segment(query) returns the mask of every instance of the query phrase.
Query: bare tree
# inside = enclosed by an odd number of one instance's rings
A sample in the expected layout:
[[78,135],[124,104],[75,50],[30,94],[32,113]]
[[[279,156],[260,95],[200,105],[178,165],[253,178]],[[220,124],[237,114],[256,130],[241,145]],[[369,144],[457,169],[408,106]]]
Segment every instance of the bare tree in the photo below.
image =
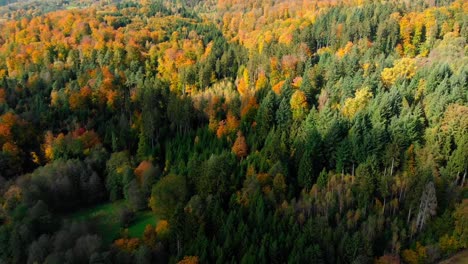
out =
[[421,197],[421,200],[418,215],[417,214],[416,226],[419,231],[423,228],[425,224],[427,219],[436,214],[437,204],[437,200],[435,188],[433,182],[429,182],[426,186]]

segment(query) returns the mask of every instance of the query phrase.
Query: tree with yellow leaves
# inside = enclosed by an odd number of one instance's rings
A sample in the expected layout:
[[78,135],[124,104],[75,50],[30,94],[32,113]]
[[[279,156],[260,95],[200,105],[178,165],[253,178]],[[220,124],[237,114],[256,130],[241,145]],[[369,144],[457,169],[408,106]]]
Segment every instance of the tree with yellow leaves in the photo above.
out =
[[349,118],[353,118],[354,117],[356,113],[365,108],[367,104],[372,97],[373,95],[369,88],[370,87],[364,87],[364,88],[357,90],[354,98],[347,98],[342,109],[342,113]]
[[308,109],[308,105],[307,98],[304,92],[300,90],[296,90],[293,94],[290,100],[291,109],[293,114],[293,119],[296,120],[300,120],[306,116]]
[[383,82],[386,86],[390,86],[394,84],[397,80],[401,78],[404,79],[410,79],[414,76],[416,71],[416,67],[415,60],[410,58],[402,58],[402,59],[395,61],[394,66],[391,68],[385,68],[382,72],[381,74],[381,78]]
[[155,229],[158,239],[163,240],[167,239],[170,231],[169,224],[167,220],[159,220],[157,224]]
[[458,243],[460,247],[466,248],[468,245],[468,199],[463,199],[463,201],[457,206],[453,216],[454,216],[455,222],[455,226],[454,233],[458,240]]
[[414,250],[410,249],[404,250],[402,254],[403,260],[407,263],[415,264],[422,263],[426,263],[427,255],[426,248],[423,246],[418,242],[416,244],[416,249]]
[[249,90],[249,83],[250,83],[248,70],[245,67],[242,73],[242,76],[239,80],[237,87],[237,89],[240,95],[243,96],[247,94]]
[[336,52],[336,56],[340,57],[338,58],[343,58],[344,56],[350,52],[353,46],[353,44],[350,40],[345,46],[341,48]]

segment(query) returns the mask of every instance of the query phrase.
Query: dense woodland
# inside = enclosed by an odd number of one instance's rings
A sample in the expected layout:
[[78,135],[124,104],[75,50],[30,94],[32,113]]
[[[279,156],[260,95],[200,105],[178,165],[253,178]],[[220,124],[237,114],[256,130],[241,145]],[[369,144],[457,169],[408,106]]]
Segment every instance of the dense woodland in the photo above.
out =
[[[0,263],[380,263],[433,263],[468,247],[468,1],[271,0],[39,1],[0,1]],[[119,224],[116,238],[103,233],[97,219],[73,217],[74,213],[102,204],[126,204],[117,212]],[[141,236],[132,236],[129,230],[142,212],[158,219],[146,226]]]

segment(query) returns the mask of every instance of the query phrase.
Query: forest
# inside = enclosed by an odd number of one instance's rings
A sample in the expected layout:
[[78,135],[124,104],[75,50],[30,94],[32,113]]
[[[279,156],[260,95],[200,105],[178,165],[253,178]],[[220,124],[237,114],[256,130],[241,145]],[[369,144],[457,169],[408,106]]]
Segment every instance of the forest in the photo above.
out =
[[125,263],[377,263],[436,263],[468,249],[468,2],[463,0],[151,0],[0,0],[0,264],[15,263]]

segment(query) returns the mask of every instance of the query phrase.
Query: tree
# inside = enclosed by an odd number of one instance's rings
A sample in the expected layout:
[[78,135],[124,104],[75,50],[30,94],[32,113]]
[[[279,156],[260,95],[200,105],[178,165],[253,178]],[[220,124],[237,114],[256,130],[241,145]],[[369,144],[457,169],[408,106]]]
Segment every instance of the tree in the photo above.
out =
[[308,109],[308,105],[307,98],[304,92],[300,90],[297,90],[292,94],[290,102],[292,114],[294,120],[301,120],[306,116]]
[[130,205],[133,210],[138,211],[143,209],[147,206],[145,197],[136,179],[133,179],[129,184],[125,193],[126,193],[126,200],[128,201]]
[[399,38],[398,34],[399,32],[399,28],[398,21],[392,17],[390,17],[385,21],[379,23],[376,34],[376,44],[379,49],[383,52],[387,54],[394,50]]
[[164,177],[156,183],[153,187],[151,197],[149,201],[149,205],[154,212],[159,215],[163,217],[168,218],[174,213],[176,208],[178,204],[185,202],[186,196],[187,194],[185,177],[173,174],[171,174]]
[[152,262],[151,251],[147,246],[143,245],[141,246],[140,246],[135,254],[135,259],[136,263],[146,264],[150,264],[154,262]]
[[135,219],[135,212],[129,208],[125,206],[126,207],[121,208],[118,213],[118,217],[120,226],[127,228]]
[[89,262],[90,259],[93,254],[101,251],[102,245],[102,241],[101,239],[98,235],[86,234],[78,238],[73,249],[74,254],[73,258],[80,262]]
[[395,61],[394,66],[391,68],[386,68],[382,71],[381,76],[382,81],[386,86],[390,86],[394,84],[398,79],[410,79],[415,75],[416,71],[416,65],[414,59],[408,58],[402,58],[402,59]]
[[161,172],[159,168],[160,167],[151,167],[143,173],[143,180],[141,184],[141,190],[143,193],[145,197],[147,197],[151,194],[151,190],[154,184],[159,180],[161,176]]
[[279,131],[289,131],[291,119],[291,112],[290,105],[287,100],[287,98],[283,98],[276,112],[276,120],[278,127]]
[[70,160],[66,161],[58,160],[50,164],[39,168],[32,173],[30,177],[21,182],[21,186],[23,190],[22,195],[26,204],[33,204],[40,200],[44,201],[51,209],[59,211],[68,211],[80,206],[99,201],[102,192],[100,180],[95,173],[88,168],[82,161],[76,160]]
[[48,254],[49,254],[50,248],[50,237],[45,234],[40,236],[38,240],[34,241],[30,246],[28,252],[28,263],[36,263],[44,261]]
[[141,116],[142,121],[141,126],[139,148],[139,155],[141,159],[146,158],[150,154],[149,149],[154,150],[160,135],[160,127],[162,124],[163,116],[163,112],[161,100],[162,96],[161,91],[165,88],[160,80],[156,79],[153,84],[145,83],[141,90],[138,98],[140,102],[142,111]]
[[166,220],[159,220],[156,226],[155,230],[159,239],[163,241],[167,239],[170,231],[169,222]]
[[416,244],[416,248],[415,250],[409,249],[403,251],[402,254],[403,260],[407,263],[412,264],[425,263],[427,258],[427,255],[426,248],[423,246],[418,242]]
[[427,222],[428,219],[436,214],[437,204],[437,200],[435,188],[433,182],[429,182],[425,187],[421,197],[421,201],[420,203],[419,210],[416,221],[416,227],[418,231],[421,231]]
[[353,118],[356,114],[358,112],[366,107],[368,102],[371,100],[373,94],[372,93],[368,87],[364,87],[364,88],[357,90],[354,98],[347,98],[344,103],[342,110],[342,113],[346,116],[350,118]]
[[153,165],[150,161],[146,160],[142,160],[139,165],[135,168],[134,173],[136,176],[140,184],[143,182],[144,178],[144,174],[148,172],[150,170],[154,170],[154,166]]
[[183,97],[178,97],[177,95],[171,94],[167,103],[167,116],[172,130],[178,133],[186,133],[190,127],[192,111],[191,106],[192,108],[192,103],[190,98],[185,96]]
[[358,187],[358,193],[360,206],[365,208],[369,206],[369,202],[371,201],[376,188],[377,183],[377,179],[375,176],[375,157],[369,157],[365,162],[360,164],[356,169],[356,179]]
[[274,93],[270,91],[262,101],[257,112],[256,118],[255,119],[257,124],[256,129],[261,137],[266,137],[267,135],[274,123],[275,103],[275,97]]
[[106,165],[107,178],[106,179],[106,187],[109,192],[111,201],[114,201],[118,199],[123,197],[124,193],[124,188],[129,184],[133,177],[133,171],[130,163],[129,156],[128,152],[117,152],[112,154]]
[[313,184],[319,172],[319,168],[323,165],[320,158],[321,156],[322,139],[320,133],[318,132],[314,112],[310,112],[305,121],[301,125],[294,139],[294,150],[296,157],[296,161],[298,164],[298,182],[300,187],[309,189]]
[[232,150],[236,155],[238,157],[242,159],[247,156],[248,152],[248,147],[244,136],[243,136],[241,131],[238,131],[236,140],[233,145]]
[[184,256],[184,257],[180,262],[179,260],[178,264],[197,264],[199,263],[199,259],[198,256]]
[[299,163],[298,174],[298,182],[301,187],[308,189],[312,186],[314,179],[313,180],[314,175],[314,171],[317,170],[313,165],[313,158],[310,150],[306,150],[304,154],[302,156]]
[[228,191],[229,186],[228,184],[233,174],[236,162],[235,157],[232,153],[228,152],[224,152],[219,155],[213,155],[208,159],[203,162],[201,166],[199,175],[197,179],[195,179],[195,185],[198,193],[201,197],[205,198],[210,195],[216,195],[227,196],[228,194],[227,189]]
[[458,205],[457,205],[454,213],[455,225],[454,234],[456,237],[458,241],[458,243],[461,248],[465,248],[468,244],[468,199],[463,199],[463,201]]

